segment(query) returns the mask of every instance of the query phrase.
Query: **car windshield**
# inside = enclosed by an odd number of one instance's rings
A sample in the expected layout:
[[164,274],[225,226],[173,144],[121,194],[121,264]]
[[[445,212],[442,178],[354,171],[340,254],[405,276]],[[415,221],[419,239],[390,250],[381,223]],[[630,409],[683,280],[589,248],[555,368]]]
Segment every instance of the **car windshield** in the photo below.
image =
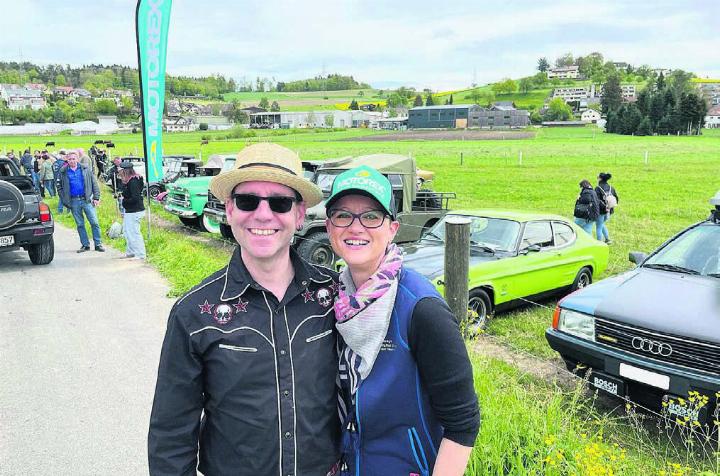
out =
[[[470,238],[471,246],[479,246],[485,248],[489,248],[494,251],[514,251],[520,228],[520,223],[511,220],[487,217],[465,216],[471,219],[470,232]],[[445,237],[445,222],[447,217],[445,217],[426,233],[425,238],[432,240],[437,240],[444,241]]]
[[169,173],[176,173],[180,171],[182,165],[181,161],[175,160],[171,160],[167,162],[166,168],[166,172]]
[[224,161],[222,169],[223,172],[233,169],[235,164],[235,158],[226,158]]
[[642,266],[646,268],[652,268],[681,273],[720,277],[720,225],[708,222],[692,228],[681,235],[644,262]]
[[319,172],[316,176],[316,183],[321,190],[325,193],[329,194],[334,180],[336,176],[340,174],[344,170],[330,170]]

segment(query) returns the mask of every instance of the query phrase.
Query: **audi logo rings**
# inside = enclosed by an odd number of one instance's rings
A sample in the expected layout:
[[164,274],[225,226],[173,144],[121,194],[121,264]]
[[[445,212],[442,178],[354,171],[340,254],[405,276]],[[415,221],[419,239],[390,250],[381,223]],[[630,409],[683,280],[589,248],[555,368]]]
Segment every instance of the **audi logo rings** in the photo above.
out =
[[654,341],[649,339],[635,336],[632,339],[631,343],[633,348],[645,352],[664,357],[668,357],[672,354],[673,350],[670,344],[662,342]]

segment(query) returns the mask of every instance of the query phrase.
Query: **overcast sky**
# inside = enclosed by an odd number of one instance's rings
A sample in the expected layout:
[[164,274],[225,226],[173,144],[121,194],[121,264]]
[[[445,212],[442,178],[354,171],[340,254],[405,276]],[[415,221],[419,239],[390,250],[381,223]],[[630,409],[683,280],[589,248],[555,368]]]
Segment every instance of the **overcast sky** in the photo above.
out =
[[[167,69],[170,74],[203,75],[218,73],[238,79],[260,76],[286,81],[314,76],[323,72],[349,74],[380,89],[404,85],[441,90],[467,87],[475,80],[480,84],[532,74],[541,55],[551,60],[567,51],[579,56],[598,50],[611,60],[693,71],[701,77],[720,77],[720,0],[585,1],[577,0],[536,1],[322,0],[252,2],[245,0],[174,0],[172,9],[169,38]],[[9,61],[25,60],[42,64],[56,63],[78,65],[93,63],[137,65],[134,19],[136,0],[1,0],[4,27],[0,28],[0,60]]]

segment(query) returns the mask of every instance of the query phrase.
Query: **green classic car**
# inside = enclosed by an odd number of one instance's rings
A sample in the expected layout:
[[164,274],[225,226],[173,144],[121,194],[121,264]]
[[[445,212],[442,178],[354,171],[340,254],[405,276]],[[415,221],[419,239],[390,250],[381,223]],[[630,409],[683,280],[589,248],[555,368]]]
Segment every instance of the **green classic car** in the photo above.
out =
[[184,161],[188,168],[188,176],[179,179],[167,185],[167,190],[165,210],[179,217],[180,221],[185,225],[195,227],[211,233],[220,233],[219,223],[202,213],[208,200],[208,190],[210,181],[214,175],[232,168],[235,162],[235,155],[225,154],[211,155],[207,162],[203,167],[201,160],[194,164],[190,161]]
[[404,265],[419,272],[429,279],[443,293],[445,237],[445,222],[448,217],[460,215],[471,219],[470,244],[469,292],[470,307],[477,315],[474,325],[484,327],[488,315],[514,307],[528,300],[540,299],[549,295],[571,291],[587,286],[606,269],[608,260],[608,247],[585,232],[573,222],[561,216],[517,211],[489,210],[453,211],[435,225],[417,242],[403,245]]

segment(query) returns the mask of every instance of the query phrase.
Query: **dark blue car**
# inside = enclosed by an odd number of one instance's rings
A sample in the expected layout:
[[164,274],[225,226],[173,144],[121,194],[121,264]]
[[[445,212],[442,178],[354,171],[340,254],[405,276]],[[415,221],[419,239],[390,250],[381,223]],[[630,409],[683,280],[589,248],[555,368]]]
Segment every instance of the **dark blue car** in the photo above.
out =
[[710,202],[716,206],[709,219],[691,226],[669,240],[649,256],[639,252],[630,253],[630,260],[639,265],[631,271],[606,279],[574,293],[562,300],[555,312],[552,327],[546,331],[546,337],[551,347],[561,355],[569,369],[583,376],[590,370],[589,383],[600,390],[664,411],[686,423],[707,423],[718,417],[720,390],[720,194]]

